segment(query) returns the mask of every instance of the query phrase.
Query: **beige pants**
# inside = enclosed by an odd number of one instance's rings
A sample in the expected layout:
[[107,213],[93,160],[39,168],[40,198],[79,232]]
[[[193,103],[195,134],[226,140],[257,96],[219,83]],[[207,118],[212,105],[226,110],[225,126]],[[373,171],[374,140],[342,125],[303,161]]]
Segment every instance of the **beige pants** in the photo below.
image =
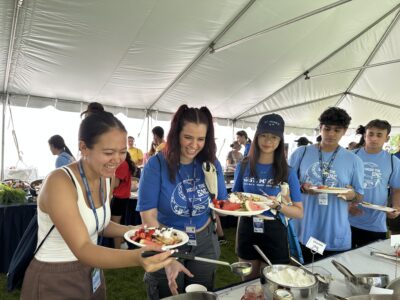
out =
[[103,272],[101,272],[101,284],[94,294],[92,291],[92,279],[91,274],[92,268],[84,265],[78,261],[62,263],[54,263],[40,262],[34,258],[29,265],[24,278],[20,299],[25,300],[49,300],[64,300],[80,299],[84,300],[106,299],[106,290]]

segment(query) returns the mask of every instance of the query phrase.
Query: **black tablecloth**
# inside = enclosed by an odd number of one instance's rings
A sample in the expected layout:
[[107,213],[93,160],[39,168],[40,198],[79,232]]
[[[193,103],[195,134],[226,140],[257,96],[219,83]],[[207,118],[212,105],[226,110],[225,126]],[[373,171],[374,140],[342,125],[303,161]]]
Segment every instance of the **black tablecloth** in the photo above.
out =
[[34,215],[36,211],[36,204],[30,203],[32,204],[16,205],[10,205],[6,206],[0,205],[0,272],[6,273],[8,269],[9,263],[16,248],[23,234],[31,219]]

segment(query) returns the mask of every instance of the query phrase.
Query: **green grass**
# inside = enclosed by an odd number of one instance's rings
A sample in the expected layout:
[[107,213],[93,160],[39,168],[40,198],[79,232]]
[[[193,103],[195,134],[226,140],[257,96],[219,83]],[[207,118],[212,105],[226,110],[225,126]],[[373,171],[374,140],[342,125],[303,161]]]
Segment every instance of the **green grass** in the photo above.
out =
[[[136,266],[136,268],[117,269],[111,270],[105,270],[106,283],[107,287],[107,300],[119,299],[136,299],[134,300],[146,299],[145,287],[143,281],[144,270]],[[228,243],[221,246],[221,255],[220,259],[231,263],[237,261],[237,258],[234,252],[235,238],[236,230],[235,228],[223,229]],[[216,284],[216,288],[221,288],[234,283],[240,282],[240,278],[232,273],[228,267],[219,266],[217,269]],[[19,299],[19,291],[8,293],[5,288],[6,284],[6,274],[0,274],[0,286],[3,287],[0,291],[0,300],[15,300]]]

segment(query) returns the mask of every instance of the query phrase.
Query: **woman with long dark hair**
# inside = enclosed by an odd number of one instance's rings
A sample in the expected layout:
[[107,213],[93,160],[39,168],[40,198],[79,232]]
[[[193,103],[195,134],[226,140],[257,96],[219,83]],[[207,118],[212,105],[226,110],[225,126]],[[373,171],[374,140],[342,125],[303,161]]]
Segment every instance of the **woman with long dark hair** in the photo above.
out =
[[243,130],[241,130],[237,132],[236,133],[237,142],[239,142],[239,144],[244,146],[244,157],[245,157],[249,154],[251,143],[252,142],[250,138],[248,138],[247,132]]
[[[246,192],[256,194],[267,194],[273,202],[272,208],[290,218],[301,218],[303,214],[303,207],[301,201],[300,186],[295,172],[289,168],[285,157],[284,146],[284,120],[277,114],[264,115],[260,120],[248,155],[235,171],[235,181],[232,191],[237,192]],[[244,278],[244,280],[256,278],[264,265],[263,260],[251,245],[258,245],[274,264],[285,264],[289,262],[288,234],[286,226],[268,210],[261,215],[253,217],[240,217],[238,225],[236,246],[239,261],[251,262],[253,266],[252,273]],[[281,190],[281,183],[289,183],[289,191]],[[279,202],[276,197],[280,192],[285,201]]]
[[64,139],[59,135],[53,135],[48,141],[50,149],[53,155],[57,155],[57,158],[55,163],[55,167],[58,168],[71,163],[75,161],[75,159],[70,150],[66,145]]
[[[209,205],[211,198],[205,183],[205,176],[201,166],[205,162],[213,163],[217,169],[218,179],[218,199],[226,199],[227,195],[222,168],[216,157],[216,148],[212,115],[207,107],[193,108],[182,104],[173,117],[165,148],[161,152],[150,158],[143,170],[139,185],[137,210],[140,211],[143,223],[149,226],[162,227],[172,227],[189,233],[190,238],[188,244],[179,247],[179,252],[187,252],[193,255],[214,259],[219,259],[220,249],[214,225],[212,221]],[[187,285],[194,283],[202,284],[209,290],[214,289],[215,266],[188,260],[182,263],[195,277],[178,275],[179,265],[172,265],[158,272],[146,273],[144,280],[147,287],[148,299],[157,299],[169,296],[171,290],[173,294],[182,293]]]

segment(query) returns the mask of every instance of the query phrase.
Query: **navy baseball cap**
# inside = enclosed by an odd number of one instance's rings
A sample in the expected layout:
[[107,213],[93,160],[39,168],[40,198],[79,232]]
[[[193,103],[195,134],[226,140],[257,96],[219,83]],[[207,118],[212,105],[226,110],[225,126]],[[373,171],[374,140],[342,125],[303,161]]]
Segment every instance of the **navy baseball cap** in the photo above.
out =
[[283,139],[284,128],[285,124],[283,119],[280,115],[276,114],[272,114],[264,115],[259,121],[257,126],[256,133],[258,135],[264,133],[270,133],[274,135],[278,136]]

